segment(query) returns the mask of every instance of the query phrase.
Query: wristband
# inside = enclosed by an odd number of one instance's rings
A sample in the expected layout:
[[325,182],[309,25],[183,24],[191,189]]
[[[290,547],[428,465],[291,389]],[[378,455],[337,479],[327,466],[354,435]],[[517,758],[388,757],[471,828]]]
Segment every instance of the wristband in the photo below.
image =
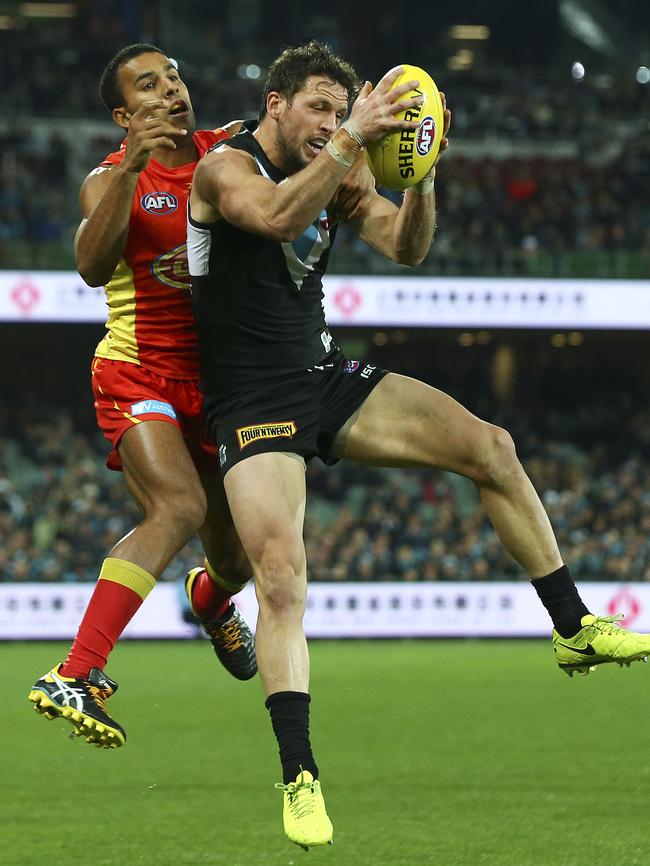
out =
[[414,185],[413,189],[420,195],[424,195],[432,191],[434,187],[435,175],[435,170],[433,174],[427,174],[421,181]]
[[350,168],[353,164],[354,158],[350,159],[347,158],[336,148],[331,139],[326,142],[325,148],[329,154],[337,163],[346,168]]
[[361,129],[357,123],[351,118],[349,118],[341,125],[340,130],[345,131],[355,143],[358,147],[358,149],[362,149],[365,145],[365,138]]

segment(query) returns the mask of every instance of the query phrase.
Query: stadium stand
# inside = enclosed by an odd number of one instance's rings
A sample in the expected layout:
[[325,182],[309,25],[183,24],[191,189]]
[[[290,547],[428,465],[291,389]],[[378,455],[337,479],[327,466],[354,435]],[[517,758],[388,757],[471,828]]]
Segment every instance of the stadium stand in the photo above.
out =
[[[512,431],[521,457],[543,499],[559,537],[561,548],[579,580],[650,580],[650,409],[641,401],[638,385],[602,373],[594,359],[599,349],[591,349],[594,385],[587,391],[581,381],[584,367],[553,365],[544,351],[521,372],[528,398],[520,394],[515,407],[495,407],[484,397],[485,383],[467,371],[484,363],[479,355],[467,366],[460,361],[461,351],[452,352],[444,369],[413,370],[431,381],[441,383],[478,413]],[[459,580],[524,579],[523,571],[507,557],[486,520],[471,482],[445,473],[369,469],[344,463],[328,469],[315,460],[308,471],[309,503],[305,533],[312,580]],[[92,581],[106,550],[139,519],[137,510],[125,493],[119,474],[105,470],[105,444],[94,428],[90,406],[23,391],[0,404],[0,533],[5,540],[0,553],[0,581]],[[176,579],[201,558],[195,541],[183,550],[162,579]],[[409,362],[408,346],[383,362]]]
[[[446,91],[454,112],[453,147],[440,168],[438,194],[440,217],[437,241],[422,269],[424,273],[588,277],[640,277],[647,274],[650,261],[649,191],[636,180],[650,172],[650,147],[647,134],[650,89],[628,76],[598,75],[574,82],[564,68],[526,66],[515,69],[497,61],[480,63],[469,72],[442,68],[432,57],[428,66]],[[121,139],[98,98],[96,84],[103,65],[116,49],[137,38],[165,42],[153,8],[144,3],[141,19],[133,21],[102,4],[92,4],[84,13],[46,28],[0,31],[0,78],[17,82],[6,90],[6,108],[0,131],[0,267],[74,267],[71,242],[78,220],[77,194],[80,181]],[[179,55],[200,123],[207,126],[257,114],[264,68],[274,49],[263,10],[256,23],[231,21],[226,26],[212,25],[200,40],[179,29],[170,48]],[[341,231],[332,267],[340,272],[392,272],[390,265]],[[384,24],[368,32],[368,43],[352,46],[352,56],[372,76],[393,63],[395,46],[386,43]],[[314,15],[310,32],[338,46],[342,36],[335,16]]]

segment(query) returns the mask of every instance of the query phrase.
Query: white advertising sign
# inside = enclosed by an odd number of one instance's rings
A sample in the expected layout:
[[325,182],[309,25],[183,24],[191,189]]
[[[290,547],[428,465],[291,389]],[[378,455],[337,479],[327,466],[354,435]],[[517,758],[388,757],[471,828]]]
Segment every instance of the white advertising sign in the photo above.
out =
[[327,319],[332,325],[475,328],[644,329],[650,327],[650,280],[569,280],[502,278],[385,277],[331,277],[325,279],[325,307]]
[[75,271],[0,271],[0,321],[15,322],[104,322],[108,316],[104,289],[88,287]]
[[[494,328],[625,329],[650,329],[650,280],[576,280],[375,276],[328,276],[325,280],[325,312],[332,326]],[[88,288],[76,272],[50,271],[0,271],[0,322],[105,322],[107,311],[103,288]]]
[[[530,637],[549,637],[549,620],[533,589],[523,581],[519,583],[314,583],[309,588],[305,628],[309,638]],[[20,584],[0,583],[0,640],[73,639],[94,586],[90,584]],[[125,638],[175,639],[196,637],[199,630],[184,618],[187,607],[182,584],[159,584],[147,599],[125,631]],[[604,615],[625,614],[624,625],[639,631],[650,632],[650,584],[585,583],[580,585],[581,595],[591,610]],[[257,612],[254,590],[250,585],[236,598],[244,617],[254,630]]]

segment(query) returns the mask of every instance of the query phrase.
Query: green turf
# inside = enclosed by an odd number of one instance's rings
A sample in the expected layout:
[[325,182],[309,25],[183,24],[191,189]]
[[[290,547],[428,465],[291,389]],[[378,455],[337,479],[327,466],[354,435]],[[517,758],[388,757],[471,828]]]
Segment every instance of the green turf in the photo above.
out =
[[569,679],[556,670],[549,644],[525,642],[383,642],[315,643],[312,647],[312,731],[326,798],[335,829],[335,847],[305,853],[285,840],[281,827],[281,798],[272,785],[279,777],[275,745],[257,681],[241,685],[218,668],[207,643],[186,644],[121,643],[108,670],[122,685],[109,707],[128,732],[127,747],[109,753],[68,738],[68,724],[36,717],[25,697],[33,680],[62,656],[62,645],[0,645],[3,673],[1,863],[10,866],[44,863],[60,866],[202,866],[292,866],[381,866],[476,866],[632,866],[650,861],[647,812],[650,778],[647,728],[650,711],[650,666],[635,664],[630,670],[609,666],[584,679]]

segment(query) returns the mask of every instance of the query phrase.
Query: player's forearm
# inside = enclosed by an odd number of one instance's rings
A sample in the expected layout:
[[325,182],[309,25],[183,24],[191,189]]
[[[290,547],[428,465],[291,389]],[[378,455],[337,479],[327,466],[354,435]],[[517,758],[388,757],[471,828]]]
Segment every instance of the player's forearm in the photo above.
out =
[[276,194],[273,201],[270,221],[278,226],[284,240],[295,240],[317,218],[330,201],[353,164],[355,156],[359,149],[346,132],[339,130],[332,139],[332,144],[335,155],[327,148],[308,166],[278,185]]
[[120,169],[114,171],[111,181],[99,202],[83,225],[76,239],[75,250],[77,269],[86,283],[92,286],[101,286],[109,282],[122,256],[128,233],[132,201],[139,174]]
[[430,249],[436,225],[435,191],[432,185],[429,190],[422,193],[414,189],[409,189],[405,194],[403,202],[395,221],[394,238],[395,261],[410,266],[420,265]]

